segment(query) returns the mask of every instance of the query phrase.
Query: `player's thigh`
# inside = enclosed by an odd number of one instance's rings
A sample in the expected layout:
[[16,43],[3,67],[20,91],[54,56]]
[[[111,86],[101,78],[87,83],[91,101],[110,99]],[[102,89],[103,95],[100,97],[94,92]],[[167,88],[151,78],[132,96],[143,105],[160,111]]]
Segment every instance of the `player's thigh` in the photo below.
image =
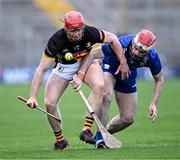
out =
[[45,89],[45,101],[52,104],[56,105],[58,102],[61,95],[63,94],[69,83],[68,81],[64,79],[53,73],[51,73],[48,79]]
[[94,63],[92,64],[91,64],[86,73],[86,75],[84,81],[91,89],[97,86],[99,86],[103,88],[104,86],[103,72],[100,65],[98,63]]
[[115,95],[116,101],[118,105],[120,112],[121,117],[132,118],[134,118],[136,109],[137,101],[137,95],[136,91],[135,93],[125,93],[117,92],[116,90]]

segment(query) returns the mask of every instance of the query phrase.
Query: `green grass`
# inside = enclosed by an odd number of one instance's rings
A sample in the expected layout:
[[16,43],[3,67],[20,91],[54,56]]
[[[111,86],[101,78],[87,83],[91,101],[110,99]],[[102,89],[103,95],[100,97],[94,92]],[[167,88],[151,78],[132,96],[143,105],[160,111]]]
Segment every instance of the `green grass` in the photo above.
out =
[[[96,150],[94,146],[86,144],[80,141],[78,136],[83,127],[85,107],[78,94],[73,91],[70,86],[64,95],[60,104],[61,105],[60,109],[62,113],[64,134],[70,143],[70,147],[63,151],[53,151],[52,149],[54,141],[53,133],[44,114],[35,109],[31,110],[19,101],[17,100],[16,96],[21,95],[28,98],[29,90],[30,85],[8,85],[10,86],[2,85],[0,87],[0,159],[180,159],[180,85],[180,81],[175,80],[166,82],[158,104],[158,117],[155,123],[151,123],[148,113],[148,107],[152,92],[153,82],[147,82],[138,81],[138,97],[139,97],[135,123],[127,129],[114,135],[123,142],[123,146],[121,149],[107,150]],[[117,110],[114,98],[111,107],[111,117],[116,114]],[[43,107],[43,85],[39,95],[39,104]],[[84,87],[83,89],[87,96],[88,94],[88,89]],[[95,126],[92,130],[95,131]]]

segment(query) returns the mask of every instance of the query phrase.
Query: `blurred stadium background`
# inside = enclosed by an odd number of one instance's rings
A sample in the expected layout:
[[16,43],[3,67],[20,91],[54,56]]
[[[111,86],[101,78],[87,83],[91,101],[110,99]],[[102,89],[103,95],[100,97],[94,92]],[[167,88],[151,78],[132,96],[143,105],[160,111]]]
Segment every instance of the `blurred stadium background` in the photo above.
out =
[[[24,83],[31,81],[34,71],[38,64],[47,41],[54,32],[59,28],[63,26],[63,23],[57,19],[63,19],[65,13],[71,10],[78,10],[82,12],[86,20],[87,24],[94,25],[98,27],[118,34],[129,33],[137,33],[140,29],[145,28],[152,30],[157,37],[157,41],[156,46],[159,51],[162,62],[164,66],[164,72],[167,79],[180,78],[180,52],[179,48],[180,40],[179,42],[180,28],[180,0],[88,0],[30,0],[0,0],[0,77],[0,84]],[[150,79],[148,70],[144,70],[139,73],[141,78]]]

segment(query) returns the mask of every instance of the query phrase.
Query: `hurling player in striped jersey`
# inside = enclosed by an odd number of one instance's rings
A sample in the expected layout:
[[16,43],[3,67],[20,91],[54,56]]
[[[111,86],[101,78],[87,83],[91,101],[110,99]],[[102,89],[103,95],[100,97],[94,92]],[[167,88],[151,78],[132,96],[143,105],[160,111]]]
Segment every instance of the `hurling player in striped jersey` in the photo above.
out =
[[[53,34],[48,41],[47,45],[44,50],[42,57],[34,75],[31,86],[30,96],[27,102],[27,105],[32,108],[36,107],[38,104],[37,98],[39,89],[44,75],[48,69],[48,68],[52,67],[52,71],[50,75],[46,84],[45,91],[45,96],[44,101],[46,109],[49,113],[61,119],[60,112],[58,106],[60,100],[63,94],[67,88],[70,82],[74,88],[79,89],[83,81],[91,88],[92,92],[89,98],[89,103],[93,105],[97,110],[102,103],[104,83],[103,76],[101,68],[97,66],[94,70],[96,64],[87,65],[88,56],[91,50],[93,45],[97,43],[109,43],[118,57],[121,61],[119,68],[123,77],[128,77],[129,73],[129,69],[123,52],[119,46],[119,42],[117,38],[113,33],[107,32],[92,26],[86,25],[84,19],[83,15],[79,12],[75,11],[71,11],[66,13],[64,19],[64,27],[60,29]],[[49,125],[51,126],[53,133],[55,137],[54,149],[58,150],[62,150],[68,146],[69,144],[65,137],[63,133],[62,122],[60,123],[51,117],[48,116]],[[91,134],[89,129],[85,134]],[[73,78],[77,73],[77,75],[73,80]],[[81,65],[81,70],[78,69]],[[98,77],[95,75],[99,75]]]

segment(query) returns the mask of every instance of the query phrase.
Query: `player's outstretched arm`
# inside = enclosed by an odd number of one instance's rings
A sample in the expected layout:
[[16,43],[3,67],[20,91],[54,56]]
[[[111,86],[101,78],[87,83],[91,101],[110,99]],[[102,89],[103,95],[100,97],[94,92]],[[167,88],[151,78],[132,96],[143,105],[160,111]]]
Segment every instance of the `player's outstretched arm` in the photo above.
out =
[[153,77],[155,81],[153,92],[151,102],[149,107],[149,111],[151,118],[152,122],[153,121],[156,119],[157,115],[157,108],[156,106],[161,93],[164,82],[164,77],[162,73],[162,70],[161,72],[154,76]]
[[44,76],[44,75],[54,60],[55,59],[47,57],[44,53],[40,61],[39,65],[36,70],[32,81],[30,93],[30,96],[27,102],[27,105],[30,107],[35,108],[33,107],[38,106],[38,103],[36,98],[38,93],[39,88],[41,84],[42,80]]

